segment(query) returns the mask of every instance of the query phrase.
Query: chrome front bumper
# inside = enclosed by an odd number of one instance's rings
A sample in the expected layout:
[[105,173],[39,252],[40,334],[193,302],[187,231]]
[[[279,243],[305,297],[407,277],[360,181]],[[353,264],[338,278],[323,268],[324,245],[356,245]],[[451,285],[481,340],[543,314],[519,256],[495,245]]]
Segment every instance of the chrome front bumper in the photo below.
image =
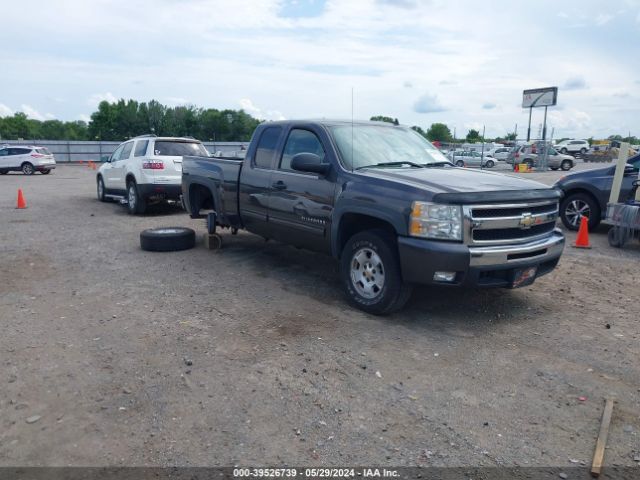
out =
[[496,265],[503,266],[510,265],[516,266],[534,261],[543,262],[548,258],[556,258],[562,253],[565,243],[565,237],[557,227],[548,238],[523,244],[513,245],[478,247],[469,247],[470,259],[470,267],[483,267]]

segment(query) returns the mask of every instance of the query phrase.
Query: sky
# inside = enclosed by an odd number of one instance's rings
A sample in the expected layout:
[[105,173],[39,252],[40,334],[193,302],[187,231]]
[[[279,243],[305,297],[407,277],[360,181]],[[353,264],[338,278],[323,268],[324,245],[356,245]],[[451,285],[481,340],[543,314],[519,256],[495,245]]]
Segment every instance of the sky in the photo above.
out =
[[[604,138],[611,134],[640,135],[640,0],[490,0],[486,2],[431,0],[25,0],[3,2],[2,18],[23,20],[3,22],[0,36],[0,117],[20,111],[35,119],[87,120],[101,100],[134,99],[144,102],[154,98],[165,104],[240,109],[260,119],[351,118],[363,119],[382,114],[425,129],[435,122],[446,123],[461,138],[471,128],[486,129],[486,137],[500,136],[518,129],[518,138],[525,138],[529,111],[521,108],[523,89],[558,86],[558,106],[548,108],[548,131],[556,137]],[[533,110],[532,136],[538,135],[544,109]]]

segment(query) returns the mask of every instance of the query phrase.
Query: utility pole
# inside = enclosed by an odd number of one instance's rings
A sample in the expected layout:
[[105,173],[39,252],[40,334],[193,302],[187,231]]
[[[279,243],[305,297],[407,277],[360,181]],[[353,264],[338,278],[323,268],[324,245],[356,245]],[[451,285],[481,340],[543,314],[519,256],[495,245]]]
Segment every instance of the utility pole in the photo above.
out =
[[528,123],[527,138],[527,142],[531,141],[530,140],[531,128],[531,124],[532,112],[533,106],[529,107],[529,118]]
[[481,170],[483,169],[484,165],[484,155],[485,137],[485,125],[483,125],[482,141],[481,154]]

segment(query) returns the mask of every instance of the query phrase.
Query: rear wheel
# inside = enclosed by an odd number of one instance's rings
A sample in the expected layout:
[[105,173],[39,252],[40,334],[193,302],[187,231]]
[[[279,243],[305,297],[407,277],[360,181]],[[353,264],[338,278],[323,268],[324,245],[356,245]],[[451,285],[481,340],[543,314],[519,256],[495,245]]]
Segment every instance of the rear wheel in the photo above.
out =
[[26,162],[22,164],[21,169],[24,175],[33,175],[35,171],[35,170],[32,164],[28,162]]
[[465,165],[463,161],[461,160],[460,160],[456,162],[456,166],[460,167],[464,167]]
[[127,201],[128,213],[132,215],[137,214],[144,214],[146,210],[146,201],[139,193],[136,182],[134,180],[130,180],[127,184]]
[[598,226],[600,222],[600,208],[594,198],[587,194],[581,193],[575,193],[567,196],[562,202],[560,208],[560,213],[562,221],[566,228],[573,230],[578,230],[580,224],[580,220],[583,215],[589,219],[588,226],[590,231]]
[[565,159],[567,160],[563,160],[560,167],[563,171],[567,171],[571,169],[573,167],[573,163],[571,160]]
[[377,315],[389,314],[401,309],[409,299],[411,292],[411,287],[403,282],[400,267],[395,241],[389,233],[383,230],[370,230],[356,234],[348,240],[342,252],[341,262],[341,278],[345,292],[350,302],[358,308],[366,312]]
[[46,175],[51,173],[51,170],[49,169],[45,170],[43,170],[42,169],[41,174]]
[[587,149],[583,147],[582,149],[581,147],[580,154],[583,155],[587,152]]
[[493,168],[495,165],[494,161],[490,160],[488,160],[487,162],[486,160],[485,166],[488,168]]
[[567,148],[565,147],[564,147],[559,151],[563,154],[567,154],[568,152]]
[[8,170],[0,170],[0,175],[4,175],[8,173]]

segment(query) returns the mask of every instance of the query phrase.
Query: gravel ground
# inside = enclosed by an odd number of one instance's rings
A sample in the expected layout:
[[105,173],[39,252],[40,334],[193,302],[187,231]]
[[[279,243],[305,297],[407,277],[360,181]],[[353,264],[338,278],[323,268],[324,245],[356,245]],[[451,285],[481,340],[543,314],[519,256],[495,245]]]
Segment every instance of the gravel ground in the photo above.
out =
[[[590,463],[606,395],[617,397],[605,460],[608,465],[636,465],[640,454],[640,331],[637,286],[640,249],[637,243],[619,251],[608,246],[605,227],[591,235],[593,250],[566,249],[557,271],[520,290],[418,289],[404,311],[383,319],[349,308],[340,291],[336,265],[326,257],[263,240],[250,234],[224,235],[223,251],[207,251],[200,242],[194,250],[174,253],[152,253],[139,250],[139,232],[147,227],[181,225],[204,231],[204,224],[175,209],[163,208],[143,217],[130,217],[120,205],[99,203],[95,198],[94,173],[85,167],[61,166],[50,176],[0,176],[0,465],[312,465],[569,466]],[[15,210],[16,189],[23,189],[29,209]],[[562,173],[529,174],[550,183]]]

